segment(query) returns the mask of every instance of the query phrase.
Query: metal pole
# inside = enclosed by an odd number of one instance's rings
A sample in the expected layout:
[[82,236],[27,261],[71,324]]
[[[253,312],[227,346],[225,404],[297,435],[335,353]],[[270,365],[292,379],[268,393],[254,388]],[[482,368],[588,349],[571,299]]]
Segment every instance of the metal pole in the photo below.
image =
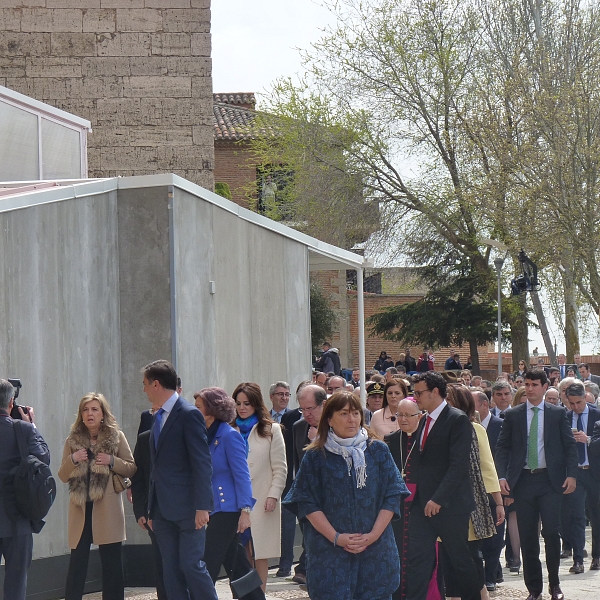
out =
[[496,258],[494,262],[497,272],[497,280],[498,302],[497,322],[498,330],[498,376],[500,376],[502,372],[502,355],[501,344],[502,340],[501,327],[501,271],[504,263],[504,259],[500,258]]
[[362,405],[366,407],[365,366],[365,344],[364,321],[364,304],[363,281],[363,269],[357,269],[357,286],[358,332],[358,351],[359,357],[360,385],[360,396]]

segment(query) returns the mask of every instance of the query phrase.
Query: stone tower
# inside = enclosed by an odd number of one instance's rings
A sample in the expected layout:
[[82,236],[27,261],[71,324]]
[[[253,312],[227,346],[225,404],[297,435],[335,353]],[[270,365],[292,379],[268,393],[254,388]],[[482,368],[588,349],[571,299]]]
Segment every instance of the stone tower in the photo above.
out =
[[0,84],[9,88],[90,120],[94,131],[88,136],[89,173],[91,177],[122,176],[173,172],[209,189],[213,188],[214,150],[212,124],[212,96],[210,24],[210,0],[0,0]]

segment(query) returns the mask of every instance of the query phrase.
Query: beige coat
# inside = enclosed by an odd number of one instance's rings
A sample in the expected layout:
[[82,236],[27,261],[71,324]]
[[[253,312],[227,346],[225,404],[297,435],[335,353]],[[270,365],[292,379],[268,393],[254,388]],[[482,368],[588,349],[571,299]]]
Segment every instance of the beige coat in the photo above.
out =
[[[93,543],[99,545],[120,542],[126,540],[124,511],[121,493],[117,494],[114,490],[111,473],[102,499],[94,501],[92,516],[92,527]],[[130,448],[124,434],[120,430],[118,450],[115,456],[113,470],[120,475],[131,478],[135,472],[136,468]],[[82,535],[85,519],[85,507],[79,506],[70,500],[68,516],[68,544],[71,549],[76,548]],[[66,484],[75,468],[71,458],[71,450],[67,441],[65,443],[61,465],[58,472],[58,477]]]
[[[287,467],[284,440],[280,424],[274,423],[272,427],[272,438],[263,438],[258,435],[255,425],[250,433],[248,461],[253,493],[256,503],[250,515],[252,536],[254,542],[256,559],[280,557],[281,552],[281,495],[286,483]],[[276,509],[270,513],[265,512],[264,508],[267,497],[277,498]]]

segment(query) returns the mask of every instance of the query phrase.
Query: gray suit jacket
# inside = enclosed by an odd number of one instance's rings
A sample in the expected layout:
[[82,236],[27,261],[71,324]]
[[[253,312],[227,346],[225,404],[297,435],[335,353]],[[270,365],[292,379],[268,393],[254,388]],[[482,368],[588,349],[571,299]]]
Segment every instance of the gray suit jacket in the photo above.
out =
[[[0,489],[5,478],[11,469],[20,463],[20,455],[12,418],[6,412],[0,412]],[[4,494],[0,493],[0,538],[29,534],[32,532],[29,520],[25,518],[21,518],[13,522],[6,514]],[[28,432],[28,443],[29,453],[35,456],[46,464],[50,464],[50,454],[46,443],[33,425],[26,424]]]

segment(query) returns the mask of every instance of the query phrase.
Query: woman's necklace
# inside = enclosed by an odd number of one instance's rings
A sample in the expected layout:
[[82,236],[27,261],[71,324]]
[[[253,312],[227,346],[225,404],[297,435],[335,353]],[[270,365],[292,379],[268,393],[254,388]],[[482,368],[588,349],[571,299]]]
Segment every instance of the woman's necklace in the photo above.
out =
[[[415,446],[416,438],[413,442],[407,455],[406,460],[403,459],[402,436],[400,434],[400,445],[401,471],[401,475],[404,480],[406,473],[406,466],[407,464],[413,449]],[[407,433],[407,446],[411,440],[412,434]]]

